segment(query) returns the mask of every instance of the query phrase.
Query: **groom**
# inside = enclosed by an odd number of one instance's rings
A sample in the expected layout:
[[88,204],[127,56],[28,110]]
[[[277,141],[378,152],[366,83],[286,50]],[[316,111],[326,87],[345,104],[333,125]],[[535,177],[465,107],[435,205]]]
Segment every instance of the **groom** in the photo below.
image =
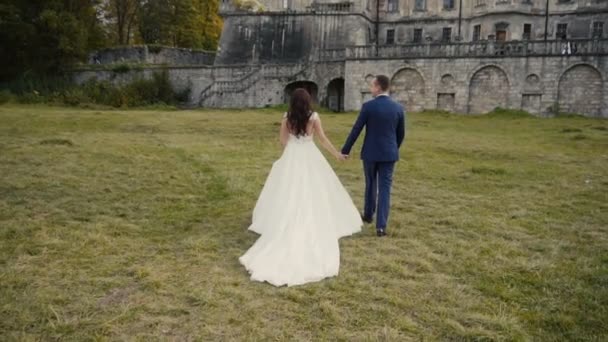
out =
[[363,104],[361,111],[342,149],[342,154],[347,158],[353,145],[365,126],[366,132],[361,153],[366,182],[365,195],[365,206],[362,218],[364,222],[371,223],[376,212],[377,214],[376,225],[377,237],[386,236],[386,230],[390,205],[390,193],[395,162],[399,159],[399,149],[403,141],[405,133],[405,116],[403,107],[388,96],[390,82],[387,76],[379,75],[371,82],[370,89],[374,99]]

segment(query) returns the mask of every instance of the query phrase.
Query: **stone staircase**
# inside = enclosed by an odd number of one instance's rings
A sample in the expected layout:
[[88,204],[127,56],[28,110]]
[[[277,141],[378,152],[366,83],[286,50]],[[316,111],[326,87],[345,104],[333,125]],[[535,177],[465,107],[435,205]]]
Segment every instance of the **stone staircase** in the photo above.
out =
[[217,80],[212,83],[201,91],[199,98],[199,105],[203,106],[205,102],[213,96],[220,93],[229,92],[237,93],[245,91],[251,87],[260,80],[260,72],[261,68],[257,67],[245,75],[237,79],[231,80]]
[[240,77],[235,79],[223,79],[215,81],[201,91],[198,101],[199,106],[203,107],[217,95],[220,94],[231,93],[233,94],[246,92],[263,79],[271,79],[284,78],[288,81],[297,80],[299,76],[304,75],[309,68],[308,65],[295,64],[293,65],[262,65],[254,66],[251,71]]

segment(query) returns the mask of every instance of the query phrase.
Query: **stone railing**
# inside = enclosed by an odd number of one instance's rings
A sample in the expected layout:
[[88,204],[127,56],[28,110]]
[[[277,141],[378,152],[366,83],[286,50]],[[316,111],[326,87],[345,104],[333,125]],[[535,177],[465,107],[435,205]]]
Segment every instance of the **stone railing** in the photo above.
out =
[[[486,41],[459,43],[441,43],[390,45],[381,45],[377,47],[374,45],[350,46],[343,49],[326,49],[319,52],[319,60],[327,61],[332,60],[361,59],[404,58],[459,58],[482,57],[515,57],[538,56],[585,55],[608,55],[608,39],[597,39],[593,40],[570,40],[566,42],[561,40],[539,41],[510,41],[506,42]],[[571,49],[566,48],[568,43]]]
[[229,80],[216,81],[207,87],[202,90],[199,97],[199,103],[202,104],[205,100],[209,98],[213,95],[217,93],[230,92],[237,92],[244,91],[259,81],[260,77],[260,70],[262,70],[258,67],[252,69],[249,73],[235,80]]
[[321,60],[325,61],[344,60],[346,57],[346,49],[337,49],[333,48],[335,49],[325,49],[319,50],[319,54],[318,58]]
[[308,11],[315,12],[327,13],[338,12],[353,12],[355,9],[354,2],[347,1],[336,3],[321,3],[314,1],[312,5],[307,8]]
[[249,65],[215,65],[213,68],[213,78],[218,81],[240,79],[248,75],[253,72],[256,72],[259,68],[259,66],[253,65],[247,64]]
[[297,78],[299,75],[304,73],[308,69],[308,65],[296,64],[285,64],[281,65],[264,65],[262,69],[262,73],[265,78],[281,78],[279,77],[288,78]]
[[225,14],[232,13],[275,13],[279,12],[292,13],[325,13],[329,14],[340,13],[351,13],[356,12],[356,4],[352,1],[345,1],[329,3],[314,1],[311,4],[309,0],[289,0],[288,7],[284,7],[284,0],[220,0],[220,12]]
[[[199,104],[202,105],[206,100],[219,93],[241,93],[246,91],[257,83],[263,78],[291,78],[296,79],[301,74],[305,73],[309,69],[309,65],[293,64],[281,65],[268,65],[252,66],[248,67],[249,72],[241,77],[233,80],[217,80],[202,90],[199,97]],[[237,67],[232,69],[231,73],[241,73],[244,67]],[[222,71],[227,71],[231,67],[220,67]]]

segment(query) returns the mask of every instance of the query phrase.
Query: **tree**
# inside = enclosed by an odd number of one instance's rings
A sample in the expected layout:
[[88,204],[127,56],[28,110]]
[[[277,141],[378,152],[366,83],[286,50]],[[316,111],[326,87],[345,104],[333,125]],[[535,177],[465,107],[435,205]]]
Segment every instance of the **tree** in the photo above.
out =
[[142,2],[139,18],[139,30],[144,43],[149,44],[159,44],[178,47],[205,49],[215,50],[220,36],[222,23],[218,13],[219,7],[219,0],[147,0]]
[[188,48],[200,48],[201,44],[201,35],[198,30],[199,18],[198,12],[195,3],[196,0],[173,0],[173,46]]
[[172,45],[171,35],[172,37],[172,5],[171,0],[147,0],[142,3],[140,8],[138,21],[140,34],[144,43],[149,44]]
[[115,37],[115,43],[118,45],[129,45],[132,39],[133,30],[141,4],[141,0],[106,0],[105,4],[103,8],[106,14],[106,18],[115,28],[111,31]]
[[43,73],[56,72],[68,65],[83,60],[91,49],[105,45],[105,38],[97,17],[98,13],[96,7],[98,1],[90,0],[3,0],[0,4],[0,62],[3,66],[0,70],[0,79],[6,81],[12,79],[25,72],[29,71],[39,74]]
[[198,0],[199,2],[201,17],[202,48],[209,50],[216,50],[222,29],[223,24],[219,14],[219,0]]

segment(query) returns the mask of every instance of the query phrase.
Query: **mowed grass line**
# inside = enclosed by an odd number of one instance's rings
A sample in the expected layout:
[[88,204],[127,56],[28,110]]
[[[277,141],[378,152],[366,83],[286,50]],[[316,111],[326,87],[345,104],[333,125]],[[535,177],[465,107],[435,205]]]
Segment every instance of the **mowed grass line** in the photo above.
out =
[[[608,122],[581,118],[541,119],[501,114],[475,117],[427,113],[409,114],[405,147],[396,170],[388,239],[375,239],[371,225],[358,235],[341,240],[341,270],[338,278],[294,288],[278,288],[250,281],[237,259],[258,237],[246,231],[253,207],[273,162],[281,155],[277,134],[281,114],[279,110],[103,111],[37,106],[1,106],[0,111],[0,340],[335,340],[361,341],[444,340],[606,340],[608,336]],[[362,207],[363,179],[360,161],[355,156],[348,163],[331,162],[358,207]],[[348,133],[356,114],[320,113],[329,137],[339,147]]]

